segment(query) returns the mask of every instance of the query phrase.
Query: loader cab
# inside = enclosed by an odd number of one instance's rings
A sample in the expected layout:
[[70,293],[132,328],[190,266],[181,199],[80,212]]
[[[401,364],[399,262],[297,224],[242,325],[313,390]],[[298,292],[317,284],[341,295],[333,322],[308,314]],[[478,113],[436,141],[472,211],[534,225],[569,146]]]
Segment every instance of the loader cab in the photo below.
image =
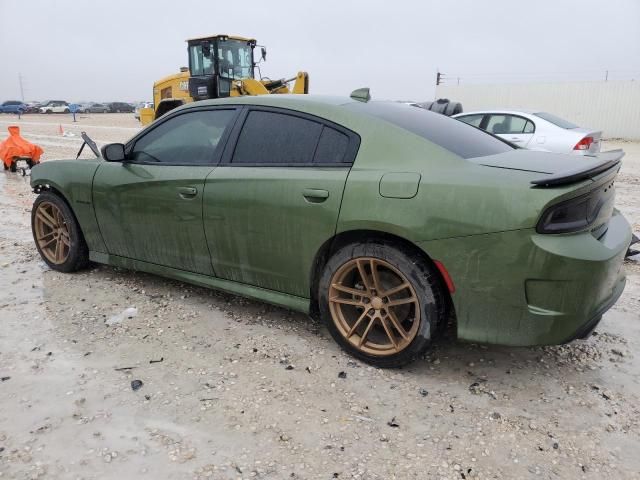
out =
[[189,66],[190,75],[189,82],[189,92],[193,100],[200,100],[227,97],[231,95],[232,84],[234,80],[254,78],[254,70],[255,66],[253,52],[256,45],[256,40],[222,35],[188,40]]

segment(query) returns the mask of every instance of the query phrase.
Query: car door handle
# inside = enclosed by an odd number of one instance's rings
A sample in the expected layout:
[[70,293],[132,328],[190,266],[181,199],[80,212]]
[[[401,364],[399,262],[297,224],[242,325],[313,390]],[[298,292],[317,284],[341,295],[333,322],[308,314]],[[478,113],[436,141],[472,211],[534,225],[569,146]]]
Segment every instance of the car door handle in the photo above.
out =
[[516,138],[511,138],[510,141],[513,142],[522,142],[522,139],[515,137]]
[[305,188],[302,193],[306,201],[312,203],[319,203],[325,201],[329,196],[329,191],[322,189]]
[[180,187],[178,190],[179,196],[184,199],[189,199],[194,198],[197,194],[197,188],[193,187]]

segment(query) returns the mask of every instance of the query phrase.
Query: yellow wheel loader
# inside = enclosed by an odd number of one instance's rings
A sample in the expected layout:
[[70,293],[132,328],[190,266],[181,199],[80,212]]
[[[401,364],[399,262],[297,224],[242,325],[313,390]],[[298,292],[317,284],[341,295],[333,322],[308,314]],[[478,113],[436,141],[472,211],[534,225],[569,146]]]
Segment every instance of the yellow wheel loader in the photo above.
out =
[[[225,35],[215,35],[208,37],[196,38],[187,40],[189,61],[189,68],[182,67],[179,73],[162,78],[154,83],[153,92],[154,108],[144,108],[140,110],[140,120],[143,125],[150,123],[172,109],[189,102],[208,99],[248,95],[279,94],[287,93],[308,94],[309,80],[307,72],[299,72],[294,78],[274,80],[264,78],[256,79],[255,72],[260,62],[266,60],[266,49],[260,46],[261,58],[257,63],[254,58],[254,51],[257,45],[256,39]],[[294,82],[293,86],[289,89],[290,82]]]

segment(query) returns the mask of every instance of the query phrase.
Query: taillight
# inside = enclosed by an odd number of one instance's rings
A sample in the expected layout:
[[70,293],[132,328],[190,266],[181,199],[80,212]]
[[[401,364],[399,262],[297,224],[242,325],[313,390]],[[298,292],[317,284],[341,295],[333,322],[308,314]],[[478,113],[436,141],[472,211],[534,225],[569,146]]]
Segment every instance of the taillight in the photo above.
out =
[[[591,225],[599,217],[605,217],[610,214],[612,207],[613,192],[610,184],[606,189],[594,190],[588,194],[555,204],[548,208],[541,217],[536,227],[536,231],[539,233],[553,234],[575,232],[582,230]],[[608,204],[610,208],[603,210],[603,207]],[[608,195],[605,194],[609,191]]]
[[589,136],[583,138],[575,145],[573,149],[576,150],[588,150],[594,141],[593,137]]

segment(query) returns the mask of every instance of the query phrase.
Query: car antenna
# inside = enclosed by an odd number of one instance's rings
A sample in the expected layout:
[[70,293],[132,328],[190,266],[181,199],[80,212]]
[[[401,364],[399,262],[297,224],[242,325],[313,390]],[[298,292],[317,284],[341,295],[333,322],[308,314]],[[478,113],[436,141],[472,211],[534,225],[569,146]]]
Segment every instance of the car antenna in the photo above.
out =
[[362,87],[364,88],[359,88],[351,92],[350,97],[351,98],[355,100],[367,103],[371,99],[370,90],[368,87]]

